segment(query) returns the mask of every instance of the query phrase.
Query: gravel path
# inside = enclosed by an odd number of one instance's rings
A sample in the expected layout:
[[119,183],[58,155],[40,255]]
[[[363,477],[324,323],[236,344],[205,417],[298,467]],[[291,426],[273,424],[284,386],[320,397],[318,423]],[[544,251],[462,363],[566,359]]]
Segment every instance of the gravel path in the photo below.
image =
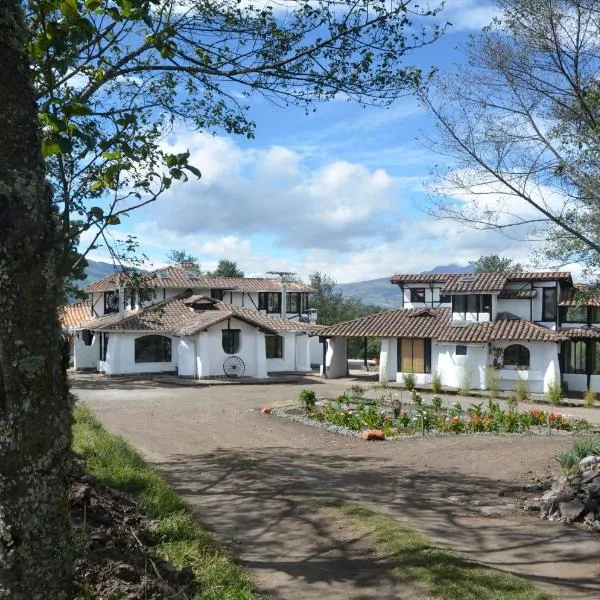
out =
[[[316,379],[297,385],[194,387],[171,387],[151,381],[128,382],[93,378],[74,382],[74,392],[94,410],[112,432],[125,436],[163,469],[170,481],[221,539],[235,549],[241,563],[251,570],[264,597],[274,600],[308,600],[327,594],[328,600],[413,598],[410,590],[402,589],[387,575],[388,567],[373,554],[370,542],[344,522],[335,519],[326,506],[330,501],[351,499],[410,524],[446,545],[488,565],[518,573],[563,598],[600,599],[598,572],[600,538],[574,528],[546,522],[499,504],[498,491],[509,497],[520,496],[520,486],[534,474],[551,472],[553,454],[571,444],[564,436],[527,436],[506,438],[491,436],[458,436],[370,443],[258,413],[259,407],[284,405],[294,401],[301,386],[314,388],[319,396],[335,396],[352,384],[347,379],[322,382]],[[475,499],[481,506],[457,505],[451,498],[459,496]]]

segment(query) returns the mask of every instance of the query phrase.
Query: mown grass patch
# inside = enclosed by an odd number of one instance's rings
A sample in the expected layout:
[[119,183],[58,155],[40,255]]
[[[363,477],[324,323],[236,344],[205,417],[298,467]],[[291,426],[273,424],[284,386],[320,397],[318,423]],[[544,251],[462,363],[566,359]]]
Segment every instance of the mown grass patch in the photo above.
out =
[[392,558],[396,565],[391,572],[394,576],[409,585],[413,585],[423,593],[423,597],[442,600],[550,600],[555,597],[541,591],[525,580],[509,573],[488,568],[465,559],[451,552],[434,545],[429,539],[413,529],[388,517],[379,514],[354,504],[342,504],[341,509],[343,514],[370,533],[376,541],[381,554]]
[[191,566],[195,576],[194,588],[190,598],[194,600],[256,600],[260,597],[253,592],[250,579],[247,573],[233,562],[215,543],[210,533],[192,517],[184,503],[157,470],[148,465],[140,454],[122,438],[109,434],[88,408],[78,406],[75,410],[75,420],[73,430],[74,450],[85,455],[87,470],[105,484],[132,495],[159,523],[152,532],[150,541],[155,547],[156,553],[180,567]]

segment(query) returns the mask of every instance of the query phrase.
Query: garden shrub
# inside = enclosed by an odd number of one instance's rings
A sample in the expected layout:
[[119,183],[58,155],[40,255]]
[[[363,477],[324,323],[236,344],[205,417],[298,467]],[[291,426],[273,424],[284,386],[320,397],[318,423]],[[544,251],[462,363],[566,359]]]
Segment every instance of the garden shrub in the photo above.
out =
[[469,395],[471,389],[472,379],[472,375],[470,370],[466,371],[462,379],[460,387],[457,393],[464,395]]
[[439,394],[443,393],[443,389],[441,381],[441,377],[439,373],[435,373],[432,378],[432,390],[434,394]]
[[316,406],[316,395],[315,391],[309,389],[303,388],[299,393],[298,399],[303,409],[306,413],[311,413],[315,410]]
[[486,388],[491,398],[498,398],[500,391],[500,381],[496,373],[496,368],[489,366],[486,372]]
[[560,380],[555,380],[549,383],[548,388],[547,394],[549,402],[553,405],[560,405],[562,400],[562,388]]
[[413,373],[406,373],[402,374],[403,384],[406,389],[410,391],[414,391],[416,387],[416,381],[415,374]]
[[515,388],[515,395],[517,400],[521,402],[525,402],[528,398],[528,389],[526,381],[520,377],[518,377]]
[[442,401],[440,397],[435,395],[432,399],[432,406],[435,412],[438,413],[441,411],[442,405]]
[[572,447],[566,451],[559,453],[554,457],[566,474],[573,474],[579,471],[578,465],[580,460],[591,455],[600,456],[600,437],[596,436],[583,438],[574,442]]
[[354,384],[349,388],[348,392],[350,397],[355,400],[359,400],[363,398],[365,393],[365,389],[360,385],[358,384]]
[[519,403],[518,397],[516,393],[513,393],[507,400],[507,407],[509,411],[514,413],[514,412],[518,411]]
[[422,396],[415,391],[413,389],[412,396],[412,401],[417,407],[421,407],[423,403],[423,399]]
[[595,404],[597,399],[597,395],[595,391],[591,386],[590,388],[588,388],[584,394],[584,405],[589,408],[594,407]]

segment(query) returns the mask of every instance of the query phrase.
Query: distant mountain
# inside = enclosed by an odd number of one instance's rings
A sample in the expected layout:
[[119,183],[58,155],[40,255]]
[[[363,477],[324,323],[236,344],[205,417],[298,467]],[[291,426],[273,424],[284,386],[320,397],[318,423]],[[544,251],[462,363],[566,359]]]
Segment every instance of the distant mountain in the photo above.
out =
[[88,266],[85,271],[86,273],[86,279],[80,282],[78,282],[80,287],[84,287],[114,272],[117,268],[111,263],[89,260],[88,258]]
[[[364,303],[389,309],[399,307],[399,296],[400,292],[398,286],[394,285],[390,283],[391,276],[383,278],[352,283],[338,284],[335,289],[340,292],[345,296],[355,296],[361,299]],[[461,273],[472,272],[473,268],[470,266],[462,266],[454,264],[436,266],[429,271],[424,271],[424,273]]]

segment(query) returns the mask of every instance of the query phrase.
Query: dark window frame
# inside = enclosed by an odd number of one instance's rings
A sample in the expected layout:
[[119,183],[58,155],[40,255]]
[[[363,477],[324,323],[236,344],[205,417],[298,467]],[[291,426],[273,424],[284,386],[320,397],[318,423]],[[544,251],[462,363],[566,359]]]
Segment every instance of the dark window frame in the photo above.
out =
[[452,303],[452,298],[454,297],[450,294],[444,294],[440,293],[440,297],[439,302],[441,303],[448,304]]
[[420,287],[418,288],[409,288],[410,292],[410,303],[426,303],[426,287]]
[[281,292],[259,292],[258,301],[258,310],[264,310],[268,313],[275,314],[281,314]]
[[410,348],[411,354],[411,372],[414,372],[414,341],[418,339],[423,339],[424,361],[423,360],[425,374],[431,374],[432,358],[432,342],[431,338],[397,338],[397,371],[402,373],[402,340],[410,340],[411,342]]
[[[580,306],[574,305],[576,306],[569,306],[565,307],[564,316],[563,322],[568,323],[588,323],[588,319],[590,315],[588,313],[588,306]],[[569,314],[571,310],[572,312],[578,310],[584,310],[584,319],[576,318],[571,318]]]
[[284,340],[283,336],[279,335],[274,335],[266,334],[265,339],[266,359],[282,359],[284,356]]
[[216,288],[212,288],[211,291],[211,298],[216,300],[223,301],[226,291],[225,289]]
[[[529,349],[522,344],[511,344],[503,349],[503,366],[525,367],[529,369],[531,362],[531,353]],[[512,352],[508,353],[509,349]]]
[[[301,293],[297,292],[286,293],[286,313],[295,314],[301,314],[302,310],[302,302]],[[293,308],[292,304],[292,300],[294,300],[295,308]]]
[[108,344],[109,334],[108,332],[101,332],[99,335],[99,357],[101,361],[106,361]]
[[170,338],[166,336],[154,334],[137,337],[134,343],[134,349],[135,363],[167,363],[172,361],[172,342]]
[[[557,300],[557,291],[556,287],[543,287],[542,290],[542,322],[555,322],[557,318],[558,309]],[[551,301],[552,307],[552,311],[548,314],[548,308],[547,304]],[[550,301],[546,298],[552,294],[553,298]]]
[[231,355],[238,353],[240,348],[241,342],[241,329],[222,329],[222,348],[225,353]]
[[468,354],[468,346],[463,344],[457,344],[455,347],[455,356],[467,356]]
[[[118,290],[113,290],[109,291],[104,291],[104,314],[115,314],[119,312],[120,308],[120,295]],[[109,298],[113,298],[116,297],[116,303],[113,301],[109,303]]]

